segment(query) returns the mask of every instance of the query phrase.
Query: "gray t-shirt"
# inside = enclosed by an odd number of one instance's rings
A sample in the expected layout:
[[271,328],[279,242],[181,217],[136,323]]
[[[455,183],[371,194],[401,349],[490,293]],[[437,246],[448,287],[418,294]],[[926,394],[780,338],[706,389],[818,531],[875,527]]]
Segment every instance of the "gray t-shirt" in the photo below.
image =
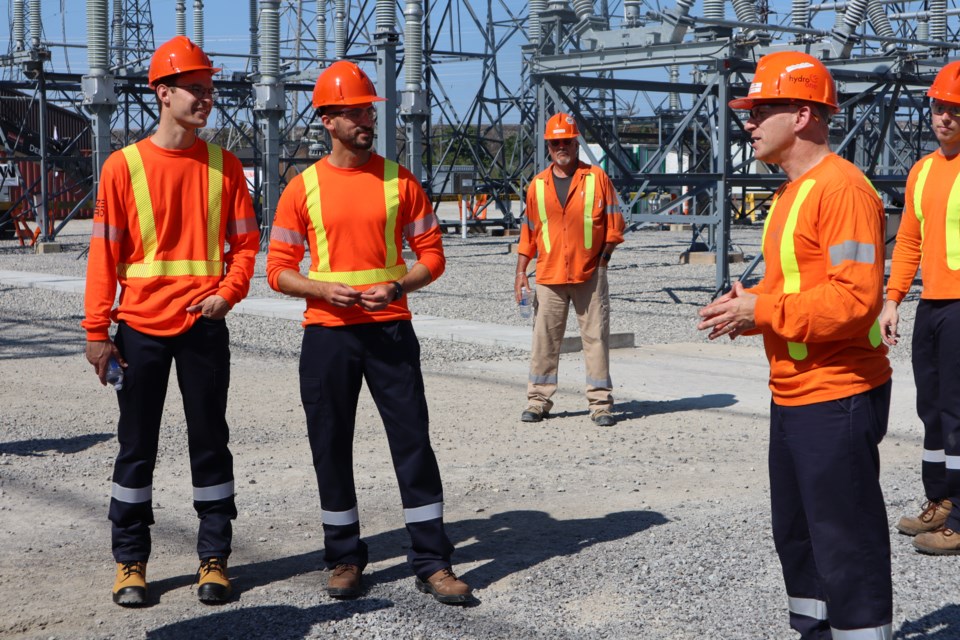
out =
[[561,205],[565,205],[571,183],[573,176],[559,177],[555,174],[553,174],[553,179],[558,199]]

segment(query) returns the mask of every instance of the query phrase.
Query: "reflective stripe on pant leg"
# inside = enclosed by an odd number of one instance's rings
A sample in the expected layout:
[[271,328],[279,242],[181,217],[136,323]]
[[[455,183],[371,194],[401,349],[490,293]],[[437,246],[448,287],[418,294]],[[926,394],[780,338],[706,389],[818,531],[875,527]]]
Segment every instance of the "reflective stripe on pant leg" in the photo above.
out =
[[527,395],[529,404],[542,405],[548,412],[553,406],[551,399],[557,388],[560,349],[566,326],[569,307],[569,296],[566,285],[545,285],[536,283],[535,314]]
[[833,640],[893,640],[892,624],[885,624],[877,627],[845,630],[831,628]]
[[831,627],[843,629],[878,629],[890,623],[892,618],[892,590],[889,531],[884,501],[879,482],[879,444],[886,432],[891,386],[889,382],[875,389],[846,398],[796,407],[779,407],[787,443],[793,458],[798,487],[807,523],[816,567],[825,601],[829,602],[829,620]]
[[810,540],[809,528],[798,485],[794,457],[788,442],[787,428],[780,407],[771,401],[770,406],[770,429],[768,465],[770,479],[772,532],[776,549],[781,565],[785,586],[788,596],[789,626],[798,632],[804,640],[812,640],[829,636],[829,630],[825,610],[821,610],[817,604],[825,601]]
[[925,496],[930,500],[938,501],[947,497],[946,462],[938,401],[940,382],[938,366],[936,321],[934,317],[934,308],[930,301],[921,299],[917,307],[912,339],[912,363],[917,393],[916,398],[917,413],[924,427],[923,454],[921,465],[921,474]]
[[154,337],[138,332],[121,321],[114,341],[129,366],[124,371],[124,386],[117,394],[120,416],[118,422],[118,439],[120,447],[114,466],[113,481],[109,511],[113,554],[116,561],[147,561],[151,551],[150,526],[155,523],[152,508],[152,478],[156,460],[161,419],[172,357],[168,339]]
[[404,320],[366,325],[364,329],[365,362],[364,377],[384,424],[404,510],[405,524],[411,540],[408,560],[414,573],[423,579],[448,566],[454,548],[445,532],[443,522],[443,491],[439,467],[429,437],[429,417],[420,362],[420,347],[411,322]]
[[609,297],[606,268],[598,267],[588,282],[571,286],[573,304],[579,324],[586,371],[586,396],[591,410],[605,409],[609,410],[613,405],[612,386],[609,370],[609,350],[610,320]]
[[214,320],[201,317],[187,332],[173,339],[177,378],[182,397],[187,426],[195,509],[199,519],[197,550],[199,558],[219,557],[228,558],[232,551],[232,522],[237,516],[234,494],[233,458],[229,448],[229,429],[226,419],[226,411],[230,379],[229,332],[224,319]]
[[946,524],[951,529],[960,531],[960,356],[960,300],[933,300],[936,310],[936,343],[940,386],[938,392],[942,438],[944,446],[946,491],[945,496],[951,500],[953,507]]
[[361,325],[334,327],[310,326],[305,327],[299,366],[301,400],[305,412],[308,434],[323,516],[324,546],[324,560],[328,569],[345,562],[365,568],[368,559],[366,544],[361,540],[353,471],[353,440],[357,405],[362,379],[362,342],[358,336]]

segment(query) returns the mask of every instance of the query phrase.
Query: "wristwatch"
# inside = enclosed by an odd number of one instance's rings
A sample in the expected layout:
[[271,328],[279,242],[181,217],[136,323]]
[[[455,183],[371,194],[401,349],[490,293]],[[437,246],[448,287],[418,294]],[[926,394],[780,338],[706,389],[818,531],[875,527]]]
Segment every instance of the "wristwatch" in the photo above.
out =
[[612,258],[612,254],[610,253],[602,253],[601,256],[604,262],[609,262]]
[[392,281],[391,283],[394,288],[395,292],[395,296],[394,300],[398,300],[403,297],[404,293],[403,287],[399,281]]

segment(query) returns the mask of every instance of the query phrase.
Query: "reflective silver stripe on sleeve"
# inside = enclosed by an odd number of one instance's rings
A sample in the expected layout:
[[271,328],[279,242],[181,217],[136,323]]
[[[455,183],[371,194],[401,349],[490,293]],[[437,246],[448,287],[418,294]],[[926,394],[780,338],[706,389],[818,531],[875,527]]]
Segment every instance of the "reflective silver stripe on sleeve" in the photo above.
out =
[[960,470],[960,456],[954,456],[949,455],[945,456],[946,468],[952,470]]
[[851,260],[859,263],[874,264],[875,246],[871,244],[848,240],[840,244],[831,246],[829,249],[831,265],[835,267],[847,260]]
[[791,613],[804,616],[818,620],[827,620],[827,605],[825,601],[809,598],[788,597],[788,608]]
[[231,481],[217,485],[204,487],[193,487],[193,495],[194,501],[209,501],[222,500],[230,497],[234,495],[234,482]]
[[113,482],[111,497],[121,502],[130,503],[141,503],[150,501],[152,498],[152,485],[140,488],[128,488]]
[[418,236],[438,226],[438,220],[436,215],[432,213],[408,224],[403,227],[403,233],[405,237],[409,238]]
[[946,459],[945,450],[929,450],[923,449],[922,462],[939,463],[945,463]]
[[526,224],[530,231],[535,231],[536,228],[535,223],[530,217],[526,217],[525,220],[526,220]]
[[351,509],[346,511],[333,511],[321,510],[321,518],[323,524],[338,526],[347,526],[358,522],[358,510],[356,506]]
[[404,509],[404,516],[406,524],[422,522],[443,518],[443,501],[414,508]]
[[255,218],[246,217],[236,220],[232,220],[228,221],[226,232],[227,236],[231,236],[255,232],[258,228]]
[[119,230],[117,227],[100,222],[94,222],[91,236],[94,238],[104,238],[112,242],[117,242],[119,239]]
[[297,246],[303,246],[306,240],[304,235],[292,230],[283,227],[273,226],[271,232],[271,241],[275,240],[280,242]]
[[893,636],[891,623],[880,627],[850,630],[842,630],[831,628],[833,640],[892,640]]
[[622,213],[618,204],[613,204],[606,207],[606,215],[612,215]]
[[540,375],[530,374],[528,380],[530,383],[537,384],[555,384],[558,382],[558,378],[557,374],[549,375]]

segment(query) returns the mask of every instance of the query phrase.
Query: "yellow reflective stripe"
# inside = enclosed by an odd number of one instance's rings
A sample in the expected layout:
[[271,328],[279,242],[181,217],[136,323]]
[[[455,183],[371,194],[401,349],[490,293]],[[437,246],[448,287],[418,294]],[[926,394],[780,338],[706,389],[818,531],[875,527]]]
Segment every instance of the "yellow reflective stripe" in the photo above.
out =
[[384,164],[384,192],[386,217],[384,238],[386,250],[385,267],[355,271],[332,271],[330,264],[329,246],[322,215],[319,180],[316,165],[312,165],[302,173],[305,186],[307,210],[315,233],[317,260],[317,268],[308,272],[308,279],[325,282],[335,282],[353,286],[368,285],[388,281],[397,280],[407,273],[406,263],[392,264],[398,260],[398,249],[395,236],[399,212],[399,164],[385,159]]
[[536,194],[539,218],[541,223],[541,234],[545,251],[550,254],[551,248],[545,202],[545,182],[542,178],[535,181],[536,187]]
[[307,211],[315,232],[317,259],[317,272],[330,272],[330,260],[328,243],[322,217],[320,194],[316,165],[312,165],[302,173],[305,186]]
[[952,270],[960,270],[960,176],[958,176],[952,187],[948,198],[945,223],[945,250],[948,268]]
[[319,272],[311,270],[308,274],[309,279],[324,282],[336,282],[352,286],[367,285],[375,284],[399,279],[407,273],[406,264],[399,264],[388,268],[382,268],[357,271]]
[[170,261],[157,261],[149,263],[118,264],[118,274],[123,277],[134,278],[141,278],[167,276],[194,276],[198,277],[213,276],[219,277],[223,275],[222,262],[218,260],[212,261],[184,260],[174,260]]
[[[801,282],[799,265],[796,254],[794,235],[798,220],[800,210],[806,197],[815,185],[815,180],[809,179],[803,182],[788,214],[781,239],[780,256],[781,269],[783,273],[784,281],[783,289],[784,293],[796,293],[800,291]],[[793,360],[804,360],[808,354],[807,346],[803,343],[787,342],[788,352]]]
[[586,177],[586,184],[584,200],[584,245],[587,250],[592,249],[592,210],[594,205],[595,187],[595,175],[589,172]]
[[921,247],[925,233],[925,220],[922,211],[922,195],[927,177],[932,166],[933,158],[928,158],[921,167],[918,176],[917,182],[915,186],[913,198],[914,211],[919,223],[921,234]]
[[384,193],[386,212],[385,237],[386,255],[385,265],[392,265],[397,262],[397,244],[395,236],[399,209],[399,165],[395,162],[384,159]]
[[208,156],[208,187],[207,210],[207,261],[220,261],[220,243],[219,238],[220,234],[223,180],[223,161],[222,148],[217,145],[207,142]]
[[157,240],[153,207],[142,159],[136,144],[125,147],[122,151],[126,159],[131,178],[131,184],[136,204],[144,257],[144,262],[154,262],[158,245]]

